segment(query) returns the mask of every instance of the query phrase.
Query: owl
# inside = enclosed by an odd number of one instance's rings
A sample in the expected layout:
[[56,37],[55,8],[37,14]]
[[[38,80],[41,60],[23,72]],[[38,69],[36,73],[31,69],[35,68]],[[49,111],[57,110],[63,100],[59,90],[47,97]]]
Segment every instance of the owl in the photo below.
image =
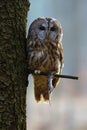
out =
[[39,75],[33,74],[34,82],[34,88],[35,98],[37,102],[38,102],[43,99],[45,100],[43,101],[49,101],[50,95],[54,88],[58,85],[59,81],[59,78],[54,76],[56,73],[61,74],[64,62],[63,50],[62,43],[62,39],[63,33],[61,25],[57,20],[53,18],[48,18],[49,17],[45,18],[38,18],[34,20],[31,24],[28,32],[27,41],[27,53],[28,69],[31,70],[39,71],[48,73],[48,75],[47,76],[43,75]]

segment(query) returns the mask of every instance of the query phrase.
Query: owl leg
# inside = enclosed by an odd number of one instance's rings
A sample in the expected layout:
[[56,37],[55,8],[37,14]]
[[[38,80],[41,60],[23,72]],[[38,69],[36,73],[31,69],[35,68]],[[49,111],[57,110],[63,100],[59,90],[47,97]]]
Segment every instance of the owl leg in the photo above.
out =
[[55,72],[53,71],[49,73],[48,78],[48,85],[49,93],[51,93],[53,91],[54,87],[52,83],[54,76]]

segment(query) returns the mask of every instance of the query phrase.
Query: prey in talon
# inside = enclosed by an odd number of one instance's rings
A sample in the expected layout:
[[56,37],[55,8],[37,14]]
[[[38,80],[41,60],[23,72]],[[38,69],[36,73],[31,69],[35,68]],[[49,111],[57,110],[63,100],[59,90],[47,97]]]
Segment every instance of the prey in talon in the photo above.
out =
[[[60,23],[60,22],[53,18],[45,17],[47,18],[38,18],[34,20],[31,24],[28,32],[27,41],[27,57],[28,65],[29,69],[42,72],[47,72],[48,74],[48,76],[43,75],[39,75],[33,74],[34,82],[34,92],[36,101],[38,102],[42,100],[47,101],[49,101],[50,95],[55,87],[56,87],[59,82],[59,78],[54,76],[55,73],[61,74],[64,62],[63,49],[62,42],[62,38],[63,34],[62,27]],[[55,71],[52,71],[53,70]]]

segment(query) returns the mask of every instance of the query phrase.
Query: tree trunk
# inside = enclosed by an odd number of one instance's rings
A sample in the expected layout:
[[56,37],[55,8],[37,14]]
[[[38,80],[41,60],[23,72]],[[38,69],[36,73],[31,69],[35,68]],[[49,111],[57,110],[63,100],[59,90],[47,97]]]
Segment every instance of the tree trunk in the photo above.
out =
[[27,76],[26,55],[25,47],[26,41],[26,21],[27,13],[29,5],[29,1],[27,0],[0,0],[0,130],[26,130],[26,89],[27,83],[26,85],[27,80]]

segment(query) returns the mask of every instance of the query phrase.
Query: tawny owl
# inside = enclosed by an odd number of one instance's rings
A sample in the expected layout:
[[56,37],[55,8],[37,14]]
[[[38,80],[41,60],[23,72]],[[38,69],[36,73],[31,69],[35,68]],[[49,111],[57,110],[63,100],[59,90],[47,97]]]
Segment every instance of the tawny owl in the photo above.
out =
[[63,34],[61,25],[56,19],[52,18],[37,18],[35,21],[34,20],[30,26],[27,39],[27,43],[28,61],[28,66],[30,70],[35,70],[43,72],[47,72],[48,74],[48,76],[41,75],[37,75],[33,74],[34,80],[34,86],[35,98],[37,102],[41,100],[43,97],[44,101],[50,100],[49,99],[50,94],[55,87],[56,87],[58,82],[59,82],[59,78],[54,76],[57,73],[61,74],[60,73],[62,72],[62,68],[64,63],[63,51],[62,42],[62,36]]

